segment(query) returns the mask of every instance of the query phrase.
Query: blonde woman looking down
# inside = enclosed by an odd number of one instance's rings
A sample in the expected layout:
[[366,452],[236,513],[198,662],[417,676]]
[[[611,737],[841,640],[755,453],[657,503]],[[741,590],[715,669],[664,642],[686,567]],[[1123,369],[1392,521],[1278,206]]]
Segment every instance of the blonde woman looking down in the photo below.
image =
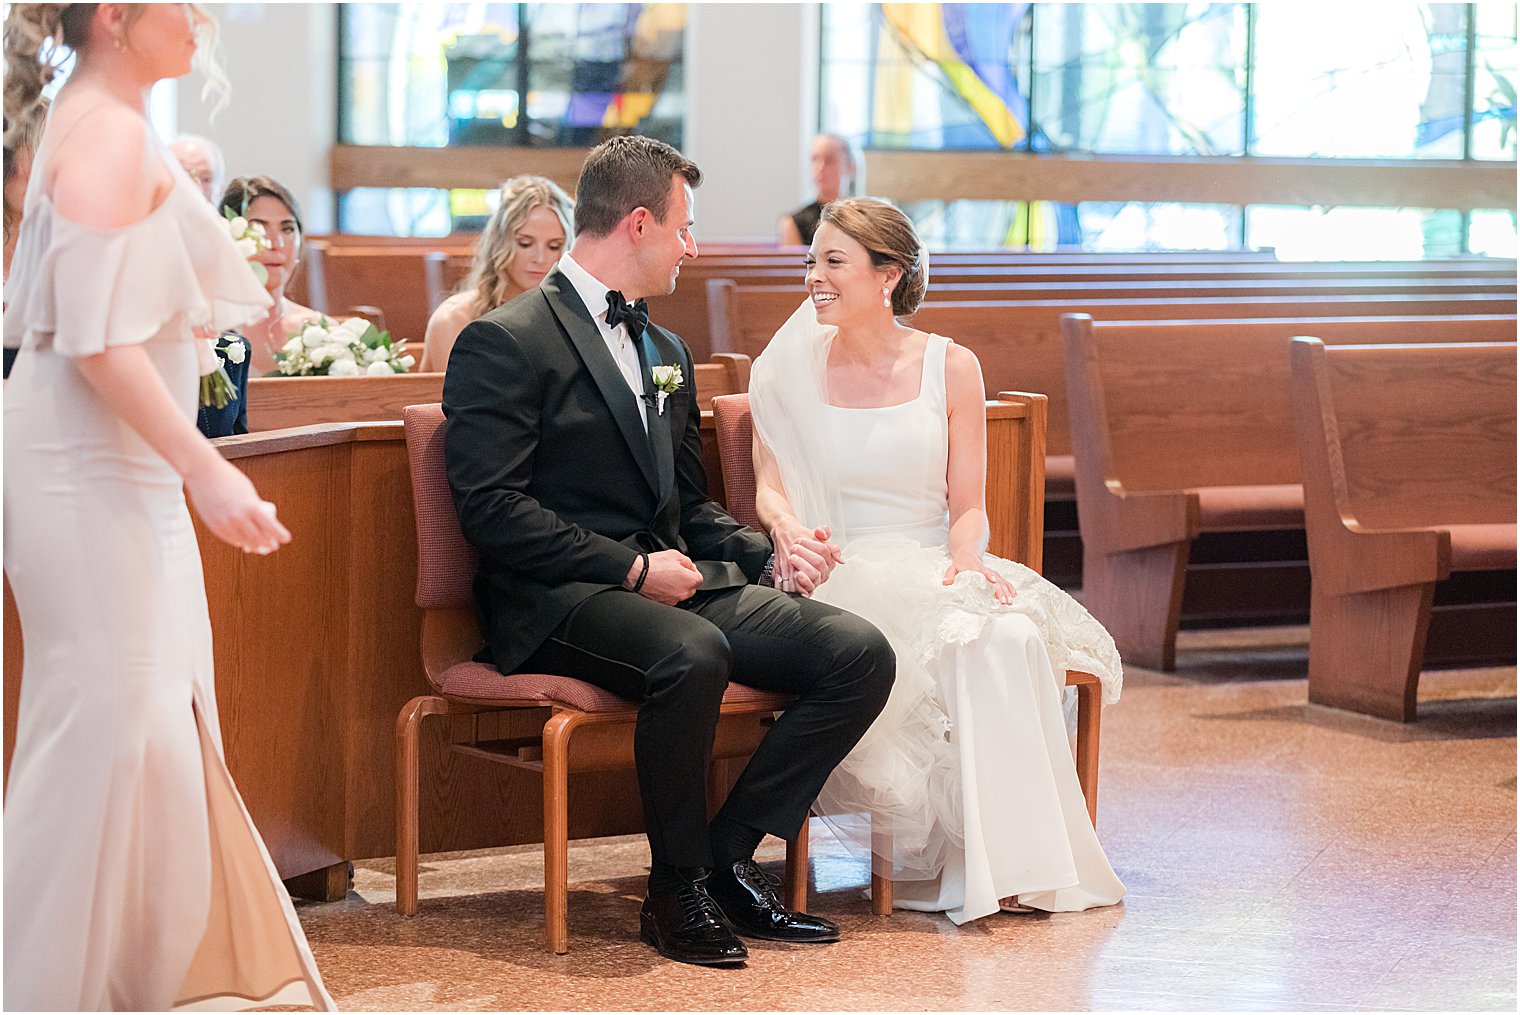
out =
[[468,324],[519,295],[537,287],[558,262],[567,247],[574,204],[559,186],[542,176],[518,176],[503,183],[498,204],[480,237],[469,274],[459,290],[439,305],[429,320],[419,370],[444,372],[457,337]]
[[77,62],[54,102],[39,144],[7,289],[6,331],[22,341],[4,403],[4,556],[26,645],[14,750],[4,806],[4,1007],[9,1010],[147,1010],[301,1004],[331,1007],[295,912],[225,765],[216,701],[212,641],[198,541],[186,497],[211,535],[251,553],[271,553],[292,538],[251,483],[194,426],[199,376],[216,361],[204,338],[257,316],[269,301],[220,220],[156,136],[145,117],[152,84],[188,73],[197,51],[214,82],[214,22],[199,4],[11,4],[4,21],[6,130],[23,129],[65,46]]

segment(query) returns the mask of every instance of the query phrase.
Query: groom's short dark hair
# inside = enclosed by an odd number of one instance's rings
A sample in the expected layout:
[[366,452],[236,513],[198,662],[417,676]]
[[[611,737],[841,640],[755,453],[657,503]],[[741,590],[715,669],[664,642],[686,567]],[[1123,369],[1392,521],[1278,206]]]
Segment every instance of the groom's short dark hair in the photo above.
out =
[[683,176],[694,189],[700,185],[702,175],[697,166],[666,142],[639,135],[625,135],[612,138],[593,149],[585,160],[576,187],[574,221],[575,235],[608,236],[622,219],[639,207],[644,207],[662,222],[669,210],[672,176]]

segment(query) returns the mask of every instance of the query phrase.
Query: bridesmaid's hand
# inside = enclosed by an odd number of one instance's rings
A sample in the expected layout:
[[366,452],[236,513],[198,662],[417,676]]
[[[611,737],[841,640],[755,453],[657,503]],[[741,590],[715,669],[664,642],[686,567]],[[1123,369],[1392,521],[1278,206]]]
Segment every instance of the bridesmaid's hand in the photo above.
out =
[[1017,594],[1011,585],[998,571],[988,568],[979,556],[974,560],[960,561],[954,559],[943,577],[942,584],[946,586],[952,585],[958,575],[963,572],[973,572],[981,574],[992,587],[994,598],[1000,603],[1007,605],[1012,603]]
[[290,533],[277,519],[274,504],[261,500],[250,480],[239,470],[217,454],[208,459],[204,467],[186,476],[186,489],[191,501],[202,520],[217,538],[248,552],[266,555],[292,540]]

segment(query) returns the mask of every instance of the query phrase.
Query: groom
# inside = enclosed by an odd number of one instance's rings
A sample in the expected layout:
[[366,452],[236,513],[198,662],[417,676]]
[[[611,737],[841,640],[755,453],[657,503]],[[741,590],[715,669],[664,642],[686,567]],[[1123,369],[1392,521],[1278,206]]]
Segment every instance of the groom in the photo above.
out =
[[[734,965],[748,958],[738,934],[791,942],[836,941],[839,929],[828,920],[788,911],[752,855],[765,834],[795,835],[822,785],[883,708],[896,670],[892,651],[878,630],[852,614],[771,587],[774,561],[770,540],[733,520],[707,497],[690,351],[678,337],[648,322],[642,298],[672,293],[682,260],[698,254],[690,230],[699,169],[669,145],[643,136],[614,137],[590,152],[578,181],[574,246],[540,285],[465,328],[450,356],[443,394],[447,472],[464,534],[480,553],[476,590],[491,661],[503,671],[573,675],[640,703],[634,751],[652,860],[640,936],[668,958],[700,964]],[[768,733],[712,822],[705,816],[706,779],[721,699],[730,680],[799,697]],[[820,530],[790,558],[806,588],[826,580],[838,553]],[[677,365],[684,381],[656,386],[653,370]]]

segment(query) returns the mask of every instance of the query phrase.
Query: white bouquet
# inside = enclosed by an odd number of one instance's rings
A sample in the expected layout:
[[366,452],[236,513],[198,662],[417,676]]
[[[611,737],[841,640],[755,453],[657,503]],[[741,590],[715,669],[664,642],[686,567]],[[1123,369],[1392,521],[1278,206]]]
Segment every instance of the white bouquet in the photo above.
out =
[[253,260],[259,252],[270,249],[271,245],[264,231],[262,224],[249,222],[244,216],[234,214],[231,208],[226,208],[224,214],[229,234],[239,251],[249,262],[250,266],[261,285],[266,284],[268,280],[267,270],[263,264]]
[[242,364],[246,358],[247,346],[241,337],[232,333],[225,333],[217,338],[205,340],[215,356],[216,367],[200,377],[199,404],[221,410],[236,394],[236,390],[226,370],[226,364]]
[[325,316],[311,319],[299,332],[292,334],[281,350],[275,354],[277,374],[289,376],[379,376],[408,372],[415,364],[415,357],[404,353],[405,343],[393,343],[388,332],[381,332],[363,318],[350,318],[338,324]]

